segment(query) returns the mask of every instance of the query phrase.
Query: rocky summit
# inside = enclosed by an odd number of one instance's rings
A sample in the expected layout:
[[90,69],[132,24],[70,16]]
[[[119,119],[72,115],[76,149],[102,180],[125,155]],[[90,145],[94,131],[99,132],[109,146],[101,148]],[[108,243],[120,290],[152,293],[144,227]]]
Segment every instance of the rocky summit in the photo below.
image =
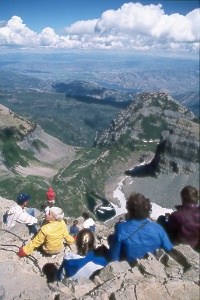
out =
[[126,110],[122,111],[116,119],[112,121],[109,129],[104,132],[101,136],[97,138],[95,142],[95,146],[104,146],[114,144],[122,144],[126,145],[131,143],[134,145],[141,141],[146,139],[154,141],[154,142],[159,141],[162,130],[166,129],[168,125],[175,126],[177,120],[181,119],[185,120],[189,120],[193,122],[198,122],[198,121],[194,114],[180,104],[170,96],[168,94],[159,92],[155,93],[146,92],[138,95],[132,103]]
[[[195,300],[199,299],[199,255],[187,245],[175,246],[180,255],[175,260],[162,250],[158,250],[154,255],[150,253],[143,259],[137,260],[134,266],[130,266],[126,261],[116,262],[110,263],[89,279],[85,278],[80,278],[74,281],[70,279],[65,279],[61,282],[47,283],[46,279],[42,271],[42,267],[48,262],[52,262],[59,266],[63,258],[64,252],[47,258],[38,251],[34,251],[31,256],[24,258],[19,258],[16,254],[19,248],[23,243],[27,243],[31,238],[25,225],[18,224],[9,230],[2,222],[2,215],[14,202],[0,197],[0,270],[0,300],[32,300],[47,299],[51,300],[82,299],[88,300],[92,299],[117,300],[143,300],[168,299]],[[96,246],[104,244],[107,246],[107,236],[113,232],[113,226],[107,226],[101,223],[97,223],[96,238]],[[72,244],[71,248],[66,247],[65,252],[76,252],[76,246]],[[67,223],[69,227],[73,219],[67,217]],[[80,229],[83,220],[78,218]],[[36,215],[40,212],[35,210]]]

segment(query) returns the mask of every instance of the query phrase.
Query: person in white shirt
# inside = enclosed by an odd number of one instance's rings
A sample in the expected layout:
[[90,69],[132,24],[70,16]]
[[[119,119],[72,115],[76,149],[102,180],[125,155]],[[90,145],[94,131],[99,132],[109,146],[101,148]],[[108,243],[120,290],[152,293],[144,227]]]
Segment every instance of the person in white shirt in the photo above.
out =
[[30,234],[32,233],[36,235],[37,231],[35,224],[39,222],[38,221],[37,218],[35,218],[33,209],[30,209],[26,211],[25,208],[27,205],[31,197],[29,195],[25,194],[20,194],[17,199],[17,203],[16,203],[11,207],[7,213],[7,218],[6,223],[7,227],[11,227],[15,226],[16,223],[20,223],[25,224],[28,226]]
[[89,213],[85,212],[83,212],[82,215],[83,219],[84,217],[83,228],[87,228],[94,232],[95,232],[95,223],[93,219],[89,217]]

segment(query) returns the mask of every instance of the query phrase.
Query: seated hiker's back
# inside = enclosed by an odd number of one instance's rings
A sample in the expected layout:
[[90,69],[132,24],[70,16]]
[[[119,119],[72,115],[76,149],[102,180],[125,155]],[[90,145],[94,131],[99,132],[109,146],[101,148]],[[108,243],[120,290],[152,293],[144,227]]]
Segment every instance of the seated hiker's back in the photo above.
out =
[[149,220],[149,216],[151,209],[151,205],[149,199],[145,198],[142,194],[136,193],[132,193],[129,198],[127,202],[127,206],[128,214],[127,213],[128,220],[117,225],[114,234],[110,240],[110,248],[108,254],[108,256],[111,261],[126,260],[131,263],[135,259],[144,257],[148,252],[153,253],[156,249],[161,248],[167,251],[169,251],[174,247],[169,240],[167,235],[164,230],[161,226]]
[[193,248],[199,248],[200,244],[200,208],[197,204],[199,199],[199,191],[195,187],[189,186],[185,186],[181,191],[181,195],[182,205],[175,206],[177,210],[170,215],[169,218],[166,230],[172,242],[176,244],[181,243],[190,245]]

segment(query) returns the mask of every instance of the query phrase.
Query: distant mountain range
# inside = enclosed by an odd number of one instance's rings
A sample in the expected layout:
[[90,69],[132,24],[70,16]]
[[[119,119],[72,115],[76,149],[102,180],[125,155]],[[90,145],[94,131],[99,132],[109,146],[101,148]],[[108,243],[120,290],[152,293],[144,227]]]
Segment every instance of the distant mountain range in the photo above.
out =
[[65,53],[9,53],[0,55],[0,67],[1,73],[4,71],[11,72],[16,75],[24,76],[24,83],[27,83],[28,78],[33,80],[33,77],[49,83],[55,82],[58,83],[70,79],[90,82],[94,82],[106,88],[121,90],[128,92],[162,92],[166,92],[171,95],[174,94],[184,94],[188,92],[195,92],[199,91],[199,60],[190,58],[164,57],[156,57],[149,55],[133,55],[133,53],[121,55],[117,53],[109,53],[106,51],[102,53],[69,52]]

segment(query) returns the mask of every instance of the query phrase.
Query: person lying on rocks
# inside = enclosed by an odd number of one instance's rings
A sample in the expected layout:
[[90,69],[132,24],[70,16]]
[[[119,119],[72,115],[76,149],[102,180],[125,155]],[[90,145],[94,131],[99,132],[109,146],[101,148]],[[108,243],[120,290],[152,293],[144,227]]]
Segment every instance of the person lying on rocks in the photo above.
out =
[[51,207],[49,210],[49,214],[46,214],[46,221],[48,221],[47,225],[42,226],[40,230],[33,240],[28,244],[25,246],[20,248],[18,255],[19,257],[23,257],[32,254],[33,251],[41,246],[42,246],[42,252],[43,252],[48,255],[58,254],[62,251],[64,247],[63,243],[63,239],[65,239],[67,244],[70,245],[74,243],[74,239],[69,233],[66,227],[66,225],[63,219],[64,218],[64,214],[62,209],[58,207]]
[[183,188],[180,193],[182,204],[177,206],[175,211],[169,215],[168,220],[165,224],[165,229],[171,241],[175,244],[186,244],[191,246],[195,250],[199,252],[200,250],[200,206],[197,205],[199,200],[199,192],[194,186],[188,185]]
[[78,254],[70,253],[65,254],[63,261],[60,267],[57,269],[56,265],[51,263],[47,263],[43,268],[43,272],[46,276],[48,282],[59,281],[63,280],[65,278],[69,278],[75,280],[82,277],[86,278],[90,278],[97,270],[99,270],[108,264],[106,257],[105,259],[107,248],[101,246],[95,249],[95,238],[93,232],[89,229],[83,229],[79,231],[77,236],[76,241],[77,250]]
[[18,196],[17,201],[9,210],[6,215],[6,223],[7,227],[12,227],[16,225],[16,223],[26,224],[28,226],[30,234],[35,234],[37,233],[36,224],[38,223],[38,219],[34,217],[34,209],[30,209],[26,210],[25,209],[31,197],[28,195],[23,193]]
[[136,259],[140,259],[144,258],[149,253],[156,254],[156,249],[163,249],[175,260],[182,266],[184,271],[188,270],[191,266],[186,257],[178,250],[173,248],[174,247],[163,228],[158,224],[156,222],[152,222],[149,218],[151,211],[151,205],[150,200],[143,195],[139,193],[132,193],[129,197],[126,205],[127,211],[126,218],[126,222],[123,222],[118,225],[114,233],[108,241],[110,245],[107,255],[109,261],[115,261],[124,260],[128,261],[131,266],[135,264]]

